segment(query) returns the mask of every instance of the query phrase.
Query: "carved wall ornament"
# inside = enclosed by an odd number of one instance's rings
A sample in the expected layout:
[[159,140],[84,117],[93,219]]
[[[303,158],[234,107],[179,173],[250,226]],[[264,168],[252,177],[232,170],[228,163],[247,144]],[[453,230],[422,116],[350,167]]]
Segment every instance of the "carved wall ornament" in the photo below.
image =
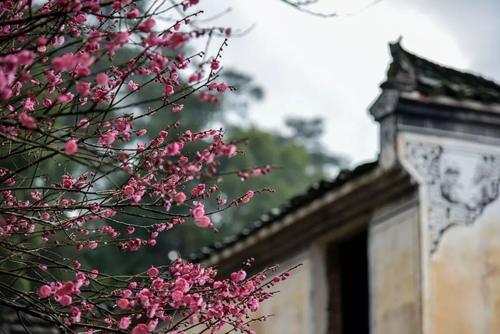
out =
[[472,225],[488,205],[499,197],[500,170],[500,155],[496,155],[473,152],[458,151],[446,148],[439,144],[410,141],[406,143],[405,157],[420,175],[424,181],[429,202],[428,213],[428,224],[431,248],[431,254],[435,252],[443,235],[449,228],[459,225]]

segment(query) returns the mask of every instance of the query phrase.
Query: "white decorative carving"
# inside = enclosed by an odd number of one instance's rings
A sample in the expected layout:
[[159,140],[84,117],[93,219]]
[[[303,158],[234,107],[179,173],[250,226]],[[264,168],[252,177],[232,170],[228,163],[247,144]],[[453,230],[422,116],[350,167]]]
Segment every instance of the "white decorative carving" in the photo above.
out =
[[453,226],[473,224],[487,206],[499,197],[500,168],[500,156],[475,152],[464,152],[445,148],[439,144],[408,141],[406,145],[405,155],[407,159],[423,179],[429,200],[428,213],[428,223],[431,245],[431,254],[435,252],[444,233]]

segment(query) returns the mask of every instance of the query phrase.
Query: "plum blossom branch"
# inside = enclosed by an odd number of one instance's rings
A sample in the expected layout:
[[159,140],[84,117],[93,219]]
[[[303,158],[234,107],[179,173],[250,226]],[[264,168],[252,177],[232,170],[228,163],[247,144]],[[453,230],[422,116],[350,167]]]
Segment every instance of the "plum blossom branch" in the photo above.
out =
[[[144,10],[133,0],[96,1],[92,0],[22,0],[0,2],[0,203],[0,304],[17,315],[24,326],[24,316],[39,318],[69,333],[92,333],[105,332],[143,334],[152,332],[181,333],[189,327],[217,333],[226,325],[241,333],[253,333],[249,326],[260,303],[273,295],[269,290],[276,282],[265,283],[271,271],[266,270],[249,278],[243,269],[224,279],[217,278],[217,270],[179,260],[130,275],[113,275],[82,265],[79,260],[83,254],[112,247],[124,252],[134,252],[157,246],[160,236],[180,224],[193,223],[201,228],[215,229],[211,216],[218,212],[249,203],[254,196],[267,189],[246,192],[239,197],[223,201],[217,183],[222,159],[231,159],[239,154],[236,144],[225,142],[223,130],[192,131],[177,121],[153,133],[139,125],[157,122],[159,113],[181,113],[183,100],[194,97],[207,104],[215,104],[232,89],[219,77],[224,49],[232,30],[226,27],[201,27],[203,20],[192,21],[204,13],[197,9],[200,0],[185,0],[167,5],[167,1],[154,1]],[[259,167],[237,172],[242,179],[269,172],[270,167]],[[205,40],[206,50],[185,55],[192,40]],[[215,55],[207,54],[215,33],[225,36]],[[161,94],[141,100],[140,92],[159,87]],[[168,14],[172,24],[161,26],[159,16]]]

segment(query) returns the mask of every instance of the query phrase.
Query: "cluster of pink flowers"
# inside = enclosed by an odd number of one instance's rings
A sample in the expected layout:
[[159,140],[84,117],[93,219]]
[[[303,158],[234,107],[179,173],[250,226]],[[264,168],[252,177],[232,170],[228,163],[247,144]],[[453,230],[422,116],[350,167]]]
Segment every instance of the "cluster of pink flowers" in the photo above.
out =
[[192,214],[194,218],[196,224],[201,227],[210,227],[213,225],[211,221],[210,217],[205,214],[205,210],[204,205],[198,202],[195,203],[195,207],[196,208],[192,209]]
[[[272,295],[261,287],[265,286],[270,287],[277,281],[273,279],[266,283],[267,274],[259,274],[248,279],[245,271],[241,270],[232,274],[230,279],[222,280],[215,280],[217,272],[210,268],[204,268],[199,265],[190,264],[177,260],[163,274],[157,267],[151,267],[147,272],[149,279],[143,280],[142,285],[135,281],[129,283],[128,288],[113,291],[117,297],[116,306],[122,310],[142,309],[146,317],[136,317],[124,316],[117,321],[117,326],[121,329],[133,328],[132,332],[140,332],[139,329],[144,328],[148,332],[154,330],[159,322],[168,323],[175,320],[171,315],[166,313],[166,309],[180,310],[182,316],[188,316],[190,325],[212,323],[215,328],[221,328],[227,324],[231,324],[237,328],[250,332],[245,325],[246,318],[248,313],[257,311],[261,302],[268,298]],[[133,322],[138,322],[134,326]]]
[[[119,311],[116,317],[106,319],[107,327],[128,330],[132,333],[151,333],[160,325],[171,326],[179,320],[172,315],[171,309],[183,317],[187,317],[186,323],[192,327],[211,324],[214,329],[220,329],[228,324],[244,332],[252,333],[247,318],[249,313],[256,312],[262,302],[272,296],[268,289],[288,277],[288,272],[268,280],[268,273],[261,273],[249,278],[246,271],[240,270],[231,274],[229,279],[220,280],[216,279],[217,271],[211,268],[204,268],[198,264],[185,263],[178,259],[168,267],[163,269],[152,266],[140,279],[130,281],[123,287],[109,292],[106,297],[115,301],[113,307]],[[95,285],[100,275],[96,270],[90,273],[77,272],[74,280],[61,282],[56,281],[40,286],[36,293],[41,300],[52,299],[61,307],[69,310],[64,320],[67,325],[78,324],[82,318],[95,313],[95,305],[84,298],[82,291]],[[177,324],[170,332],[182,329],[185,325]]]
[[32,65],[35,57],[33,51],[27,50],[22,50],[22,51],[9,54],[0,58],[0,100],[7,101],[14,95],[18,95],[22,86],[25,82],[29,81],[30,77],[25,75],[23,78],[18,77],[18,73]]
[[[211,328],[212,333],[229,326],[246,333],[254,333],[247,325],[260,303],[271,296],[267,289],[275,283],[262,273],[248,278],[246,271],[236,271],[228,279],[217,280],[215,270],[178,260],[169,266],[155,267],[134,276],[116,278],[82,266],[70,256],[104,247],[116,247],[123,251],[138,251],[143,247],[156,247],[160,235],[180,224],[193,223],[202,228],[214,228],[211,214],[250,201],[255,193],[251,190],[238,199],[223,201],[217,182],[221,161],[238,155],[237,145],[225,141],[223,130],[192,131],[175,122],[154,133],[138,126],[140,120],[156,121],[155,117],[163,108],[179,114],[185,106],[179,102],[191,94],[208,103],[215,103],[232,88],[217,77],[222,67],[221,51],[226,39],[214,57],[200,52],[190,56],[183,54],[184,46],[193,39],[212,38],[212,28],[201,28],[190,21],[203,11],[195,9],[200,0],[184,0],[172,7],[161,1],[144,13],[133,0],[74,0],[0,1],[0,43],[2,50],[0,57],[0,136],[11,157],[0,169],[0,240],[11,260],[0,263],[0,270],[20,273],[18,279],[29,283],[21,286],[38,286],[34,292],[18,291],[24,297],[16,300],[31,300],[33,304],[20,305],[19,311],[33,307],[46,313],[43,318],[62,328],[101,332],[108,329],[135,334],[151,333],[161,326],[170,326],[172,334],[179,334],[187,327]],[[153,85],[161,87],[160,106],[153,108],[144,102],[132,99]],[[181,14],[170,27],[156,20],[155,16],[168,11]],[[240,173],[241,178],[267,173],[269,168],[263,167]],[[124,61],[116,56],[130,50],[134,55]],[[140,217],[132,224],[122,218],[128,214]],[[230,28],[216,28],[226,37],[230,35]],[[56,256],[62,248],[66,249],[64,255]]]

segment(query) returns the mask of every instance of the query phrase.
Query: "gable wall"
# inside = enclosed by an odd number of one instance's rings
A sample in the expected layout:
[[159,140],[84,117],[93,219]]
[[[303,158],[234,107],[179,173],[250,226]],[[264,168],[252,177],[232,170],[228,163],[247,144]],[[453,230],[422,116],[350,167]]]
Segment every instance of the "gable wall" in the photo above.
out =
[[398,148],[401,161],[420,184],[420,242],[422,246],[420,250],[422,279],[422,315],[423,333],[429,334],[452,333],[456,334],[479,333],[500,333],[500,207],[499,192],[500,170],[500,145],[490,138],[480,137],[452,137],[441,134],[433,135],[421,133],[404,132],[398,136]]

